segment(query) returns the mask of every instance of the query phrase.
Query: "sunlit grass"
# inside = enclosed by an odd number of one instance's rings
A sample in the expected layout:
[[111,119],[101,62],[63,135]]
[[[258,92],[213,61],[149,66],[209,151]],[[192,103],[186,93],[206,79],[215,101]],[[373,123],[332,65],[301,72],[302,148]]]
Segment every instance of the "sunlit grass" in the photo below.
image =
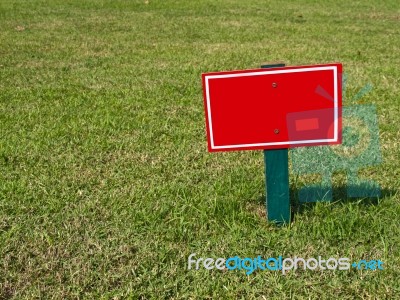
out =
[[[395,298],[399,293],[399,199],[399,124],[400,6],[397,1],[350,2],[331,1],[320,4],[313,1],[292,2],[234,1],[6,1],[0,4],[0,298],[30,299],[37,298],[155,298],[247,298],[309,298],[314,299]],[[263,159],[261,151],[207,154],[201,83],[202,72],[254,68],[266,61],[283,61],[288,65],[341,62],[348,76],[346,104],[374,103],[377,107],[383,163],[377,167],[361,169],[362,175],[379,183],[385,193],[379,201],[350,200],[335,197],[334,202],[296,208],[293,223],[281,229],[267,223],[265,217]],[[187,271],[187,258],[192,252],[199,257],[259,256],[348,257],[352,259],[382,259],[385,263],[385,271],[341,272],[293,272],[286,275],[265,271],[246,276],[243,272]],[[319,180],[318,175],[296,176],[292,173],[290,181],[294,196],[299,186]],[[367,82],[373,85],[372,91],[354,103],[351,99]],[[335,186],[340,188],[345,181],[344,172],[334,175]]]

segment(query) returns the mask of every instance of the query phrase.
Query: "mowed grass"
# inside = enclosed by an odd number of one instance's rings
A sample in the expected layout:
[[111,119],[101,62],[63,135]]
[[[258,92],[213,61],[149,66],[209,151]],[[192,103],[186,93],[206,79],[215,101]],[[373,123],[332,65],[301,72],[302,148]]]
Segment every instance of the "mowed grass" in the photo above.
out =
[[[400,179],[399,147],[400,81],[400,5],[398,1],[292,1],[95,1],[16,1],[2,0],[0,8],[0,299],[188,299],[282,299],[286,298],[337,299],[393,299],[400,296]],[[294,221],[288,226],[278,227],[266,222],[263,159],[261,150],[207,154],[201,82],[201,72],[256,68],[265,61],[283,61],[288,65],[341,62],[348,77],[345,105],[357,104],[350,100],[368,82],[375,88],[356,103],[374,103],[377,107],[383,164],[362,169],[359,175],[379,183],[384,192],[379,200],[360,199],[353,201],[336,192],[334,202],[302,207],[295,205]],[[383,271],[293,271],[283,275],[279,272],[259,271],[247,276],[244,271],[187,270],[187,258],[193,252],[198,257],[262,256],[305,257],[348,257],[353,260],[379,259],[385,262]],[[293,197],[301,186],[318,181],[318,176],[296,176],[292,171],[290,180]],[[334,175],[335,191],[345,188],[344,171]]]

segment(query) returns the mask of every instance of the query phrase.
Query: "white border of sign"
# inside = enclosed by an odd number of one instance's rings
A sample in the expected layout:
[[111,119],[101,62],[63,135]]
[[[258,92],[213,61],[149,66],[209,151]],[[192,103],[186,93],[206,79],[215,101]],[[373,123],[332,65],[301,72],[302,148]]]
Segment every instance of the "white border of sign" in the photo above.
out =
[[[210,133],[211,149],[224,149],[246,147],[269,146],[288,145],[305,144],[309,144],[325,142],[338,142],[338,93],[337,70],[337,66],[326,66],[324,67],[317,67],[301,68],[285,70],[276,70],[255,72],[239,73],[230,74],[212,75],[205,75],[205,83],[207,107],[208,123]],[[209,87],[209,79],[228,78],[236,77],[255,76],[275,74],[295,73],[302,72],[319,71],[323,71],[327,70],[332,70],[334,78],[334,125],[334,138],[332,139],[305,140],[301,141],[293,141],[277,142],[265,143],[245,144],[229,145],[219,146],[215,146],[214,142],[212,124],[210,100]]]

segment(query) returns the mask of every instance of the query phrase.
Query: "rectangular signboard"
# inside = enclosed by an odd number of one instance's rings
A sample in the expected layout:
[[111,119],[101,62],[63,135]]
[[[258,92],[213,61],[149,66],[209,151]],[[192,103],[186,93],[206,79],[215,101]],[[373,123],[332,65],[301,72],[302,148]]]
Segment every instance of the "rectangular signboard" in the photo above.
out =
[[210,152],[221,151],[285,148],[303,146],[312,146],[341,143],[342,73],[342,64],[326,64],[322,65],[287,67],[212,73],[202,74],[204,103],[207,129],[208,147]]

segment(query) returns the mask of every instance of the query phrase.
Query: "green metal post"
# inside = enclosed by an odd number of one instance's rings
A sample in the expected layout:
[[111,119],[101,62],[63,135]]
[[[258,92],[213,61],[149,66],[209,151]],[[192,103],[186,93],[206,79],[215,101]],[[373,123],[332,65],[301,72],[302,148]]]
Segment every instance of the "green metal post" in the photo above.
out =
[[[278,149],[264,150],[264,158],[266,182],[266,200],[267,216],[268,220],[280,224],[285,223],[289,223],[291,215],[290,209],[289,186],[288,155],[288,149]],[[269,64],[267,65],[262,65],[261,68],[283,67],[285,64]]]

